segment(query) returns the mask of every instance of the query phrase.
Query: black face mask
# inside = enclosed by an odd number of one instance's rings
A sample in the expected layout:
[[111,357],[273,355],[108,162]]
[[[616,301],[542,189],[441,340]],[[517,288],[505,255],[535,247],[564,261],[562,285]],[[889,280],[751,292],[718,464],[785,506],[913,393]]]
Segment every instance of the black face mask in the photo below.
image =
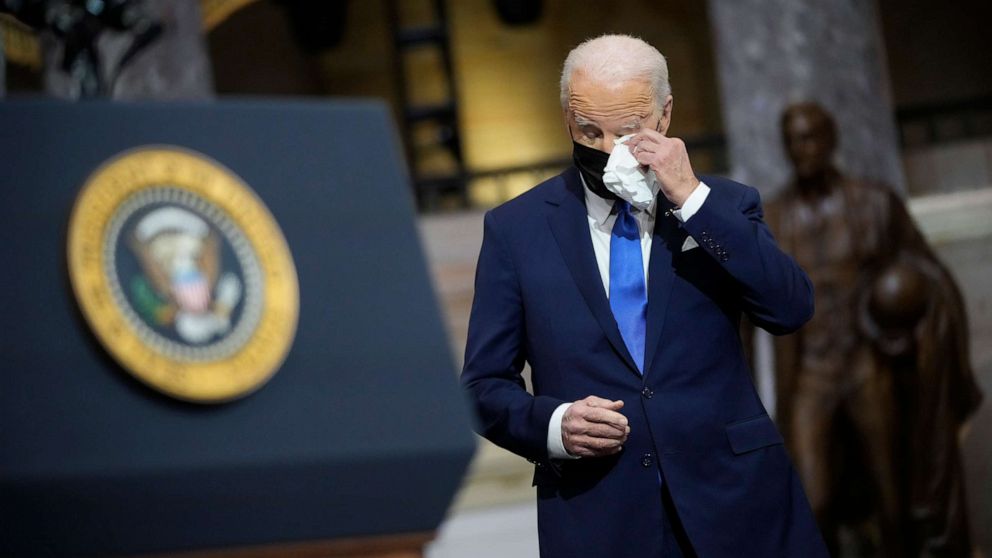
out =
[[604,169],[611,154],[589,147],[585,146],[573,141],[573,162],[580,172],[590,190],[597,195],[608,200],[616,200],[619,198],[607,189],[603,181]]

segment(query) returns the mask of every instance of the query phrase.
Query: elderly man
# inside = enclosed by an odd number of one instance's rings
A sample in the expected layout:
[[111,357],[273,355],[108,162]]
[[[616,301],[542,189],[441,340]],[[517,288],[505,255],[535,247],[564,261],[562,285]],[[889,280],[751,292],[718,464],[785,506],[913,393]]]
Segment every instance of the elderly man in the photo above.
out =
[[[674,111],[665,59],[655,48],[631,36],[607,35],[581,43],[567,56],[561,78],[564,115],[573,143],[574,167],[486,214],[462,382],[479,411],[481,433],[493,442],[534,462],[542,557],[817,557],[828,556],[800,483],[784,450],[781,436],[756,395],[737,331],[741,314],[775,334],[791,333],[812,316],[812,289],[806,274],[777,247],[763,221],[758,193],[752,188],[718,177],[696,177],[682,141],[666,136]],[[532,366],[533,394],[527,392],[520,373],[526,361]]]

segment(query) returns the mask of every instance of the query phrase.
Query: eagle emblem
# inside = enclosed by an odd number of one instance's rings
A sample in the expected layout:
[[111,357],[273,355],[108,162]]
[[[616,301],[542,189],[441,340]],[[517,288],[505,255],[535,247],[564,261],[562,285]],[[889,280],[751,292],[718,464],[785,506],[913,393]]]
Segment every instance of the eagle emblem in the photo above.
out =
[[93,173],[80,192],[69,224],[68,255],[71,282],[83,314],[105,349],[131,374],[149,386],[175,397],[196,402],[221,402],[241,397],[259,388],[275,373],[293,344],[299,308],[298,282],[291,253],[279,226],[260,198],[232,171],[199,153],[177,147],[154,146],[135,149],[112,158]]
[[154,210],[140,219],[129,236],[129,246],[140,263],[143,273],[134,276],[129,284],[131,299],[144,319],[161,327],[171,327],[182,340],[192,344],[202,344],[227,333],[231,326],[231,312],[241,299],[242,285],[236,272],[220,270],[220,237],[204,219],[185,209],[177,207],[162,207]]

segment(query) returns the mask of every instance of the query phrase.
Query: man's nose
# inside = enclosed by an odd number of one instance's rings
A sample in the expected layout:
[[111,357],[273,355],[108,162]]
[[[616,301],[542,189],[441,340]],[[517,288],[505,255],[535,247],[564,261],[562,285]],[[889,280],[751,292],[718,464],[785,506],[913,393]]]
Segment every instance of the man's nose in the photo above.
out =
[[609,153],[611,153],[615,145],[615,141],[621,137],[623,137],[608,133],[604,133],[601,139],[601,144],[598,148],[602,151]]

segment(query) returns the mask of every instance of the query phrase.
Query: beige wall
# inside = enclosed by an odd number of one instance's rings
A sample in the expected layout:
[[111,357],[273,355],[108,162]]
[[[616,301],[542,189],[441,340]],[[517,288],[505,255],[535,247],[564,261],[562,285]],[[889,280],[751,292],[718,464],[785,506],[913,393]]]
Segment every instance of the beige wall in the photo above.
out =
[[[450,3],[456,73],[460,92],[464,148],[469,169],[482,170],[570,157],[571,143],[564,128],[559,99],[559,76],[562,63],[569,50],[583,40],[607,32],[622,32],[641,36],[668,57],[675,101],[672,135],[686,136],[721,131],[717,86],[708,23],[703,3],[630,0],[623,2],[570,2],[563,0],[546,0],[543,18],[535,25],[513,28],[500,22],[489,0],[464,0]],[[535,177],[523,175],[501,189],[479,183],[472,196],[482,206],[492,205],[534,186]]]
[[[567,51],[583,40],[609,31],[640,35],[668,57],[675,101],[672,135],[687,136],[721,132],[721,124],[717,85],[705,3],[670,0],[626,0],[622,2],[572,2],[565,0],[545,0],[543,17],[533,25],[513,27],[501,23],[491,0],[447,1],[464,155],[469,170],[488,170],[569,158],[571,149],[560,111],[558,84],[560,68]],[[281,9],[267,2],[256,2],[233,15],[210,34],[211,50],[219,93],[293,93],[342,96],[372,96],[384,98],[396,108],[396,69],[384,2],[361,2],[354,0],[349,3],[348,24],[340,46],[315,56],[304,55],[294,43]],[[422,47],[403,58],[411,79],[408,90],[412,102],[427,103],[444,99],[445,88],[438,51]],[[492,206],[535,185],[546,175],[522,173],[499,179],[477,180],[471,186],[471,198],[479,207]],[[414,130],[417,167],[423,171],[444,172],[452,167],[452,160],[444,150],[428,147],[437,130],[428,124]],[[399,1],[401,20],[406,26],[431,22],[429,0]]]

